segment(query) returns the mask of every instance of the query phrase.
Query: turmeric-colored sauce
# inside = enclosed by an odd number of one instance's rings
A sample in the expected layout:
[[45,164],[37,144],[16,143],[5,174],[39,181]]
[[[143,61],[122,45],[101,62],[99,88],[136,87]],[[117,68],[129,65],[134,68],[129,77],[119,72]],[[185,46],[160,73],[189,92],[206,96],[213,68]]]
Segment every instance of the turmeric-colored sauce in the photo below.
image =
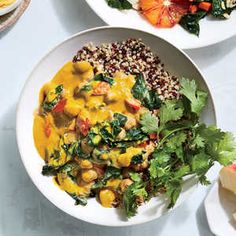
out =
[[[117,137],[123,139],[127,130],[137,126],[137,122],[141,113],[145,110],[138,100],[134,99],[131,91],[135,83],[134,76],[121,73],[117,73],[111,78],[103,78],[104,75],[95,75],[93,68],[88,62],[68,62],[58,71],[54,78],[42,87],[39,94],[39,108],[37,113],[34,118],[34,123],[33,132],[35,145],[40,155],[45,161],[47,167],[53,169],[57,172],[55,180],[59,185],[61,189],[74,196],[89,196],[91,188],[95,180],[102,177],[104,167],[108,164],[118,168],[129,167],[133,156],[142,154],[143,149],[139,147],[129,147],[125,152],[118,148],[114,148],[108,151],[106,145],[100,155],[95,156],[99,145],[95,148],[85,137],[89,136],[89,132],[94,131],[92,140],[96,145],[101,141],[101,137],[97,132],[97,125],[103,124],[107,132],[112,132],[112,128],[110,124],[115,114],[119,113],[126,117],[127,121]],[[111,207],[115,199],[115,195],[112,190],[103,189],[100,193],[100,199],[104,207]],[[120,178],[109,181],[105,187],[115,189],[119,188]],[[90,156],[92,160],[86,160],[81,156],[78,148],[80,148],[86,157]]]

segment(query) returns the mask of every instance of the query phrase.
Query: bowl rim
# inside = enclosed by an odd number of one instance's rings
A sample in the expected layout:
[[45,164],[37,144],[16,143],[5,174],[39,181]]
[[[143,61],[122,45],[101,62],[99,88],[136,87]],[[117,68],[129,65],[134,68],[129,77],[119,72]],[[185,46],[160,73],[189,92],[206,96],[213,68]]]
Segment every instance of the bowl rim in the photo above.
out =
[[8,6],[1,8],[0,9],[0,16],[6,15],[8,13],[12,11],[18,7],[22,1],[23,0],[16,0],[16,1],[12,3]]
[[[77,33],[73,35],[68,37],[49,50],[34,66],[32,70],[29,74],[21,91],[17,105],[16,114],[16,136],[17,144],[21,159],[26,170],[32,182],[45,198],[55,206],[67,214],[79,220],[97,225],[111,227],[120,227],[138,225],[145,223],[150,222],[165,215],[169,214],[170,210],[166,212],[159,217],[154,216],[140,222],[120,222],[120,225],[114,224],[108,224],[110,225],[100,223],[92,220],[88,220],[85,218],[79,218],[71,212],[68,212],[66,208],[61,206],[56,205],[48,195],[48,194],[39,187],[36,182],[31,175],[31,171],[29,167],[26,162],[26,160],[24,157],[20,139],[21,135],[19,131],[19,127],[21,126],[20,121],[20,115],[22,100],[29,83],[32,79],[32,75],[37,68],[50,54],[62,45],[66,43],[72,39],[77,37],[91,32],[109,29],[122,29],[136,31],[156,37],[164,41],[171,46],[172,46],[190,61],[192,65],[196,68],[202,78],[202,81],[206,87],[209,93],[208,95],[212,102],[212,109],[216,126],[217,124],[217,119],[215,106],[213,98],[211,92],[207,83],[199,68],[187,54],[181,49],[164,39],[151,33],[145,31],[132,28],[128,27],[110,26],[102,26],[88,29]],[[173,210],[179,207],[184,201],[177,205]]]

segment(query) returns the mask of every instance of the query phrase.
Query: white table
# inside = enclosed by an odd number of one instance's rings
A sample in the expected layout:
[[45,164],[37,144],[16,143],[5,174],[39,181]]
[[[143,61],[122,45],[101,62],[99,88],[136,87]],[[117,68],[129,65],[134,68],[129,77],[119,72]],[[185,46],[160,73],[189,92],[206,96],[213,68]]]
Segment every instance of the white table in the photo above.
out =
[[[94,14],[83,0],[33,0],[28,9],[16,25],[10,29],[0,34],[0,79],[1,83],[0,90],[1,97],[0,102],[1,111],[0,116],[0,151],[1,155],[0,174],[0,235],[9,236],[21,235],[32,236],[60,236],[64,235],[73,236],[77,235],[118,236],[136,236],[157,235],[166,236],[179,235],[204,236],[211,235],[207,222],[203,205],[203,201],[209,188],[199,187],[189,200],[171,214],[165,216],[158,220],[139,226],[123,228],[109,228],[88,224],[75,219],[65,214],[55,207],[38,191],[29,178],[21,162],[19,153],[17,149],[15,130],[15,123],[16,107],[20,92],[31,70],[42,56],[52,47],[71,35],[81,30],[106,24]],[[186,52],[193,58],[204,74],[212,91],[216,107],[219,127],[236,133],[236,75],[236,67],[235,63],[236,55],[236,37],[219,44],[206,48]],[[216,171],[212,171],[210,176],[214,179],[217,175]],[[30,129],[25,132],[32,132]]]

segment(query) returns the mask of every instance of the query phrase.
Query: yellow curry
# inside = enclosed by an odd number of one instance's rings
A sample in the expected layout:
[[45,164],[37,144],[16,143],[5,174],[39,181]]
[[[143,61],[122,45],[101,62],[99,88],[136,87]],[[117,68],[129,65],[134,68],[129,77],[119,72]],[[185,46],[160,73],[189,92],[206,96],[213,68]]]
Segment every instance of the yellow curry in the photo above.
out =
[[71,62],[66,63],[59,71],[52,80],[44,85],[40,91],[39,98],[39,107],[38,112],[35,116],[33,129],[35,145],[40,155],[44,160],[46,164],[43,169],[43,174],[48,175],[54,175],[59,186],[76,200],[78,204],[84,204],[87,197],[96,193],[103,207],[109,207],[116,206],[118,201],[119,195],[133,182],[125,172],[131,171],[139,171],[148,167],[148,156],[153,152],[154,144],[139,128],[139,123],[140,115],[148,110],[142,106],[140,101],[134,98],[132,90],[136,82],[134,75],[126,75],[119,72],[115,74],[113,78],[107,76],[99,72],[95,74],[92,66],[86,61],[73,63]]

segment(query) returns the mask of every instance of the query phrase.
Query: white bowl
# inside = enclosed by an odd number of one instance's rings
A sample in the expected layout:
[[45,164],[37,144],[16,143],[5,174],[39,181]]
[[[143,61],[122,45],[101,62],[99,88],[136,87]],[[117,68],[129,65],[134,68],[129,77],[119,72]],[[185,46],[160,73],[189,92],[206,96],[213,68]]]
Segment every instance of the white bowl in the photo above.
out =
[[22,1],[23,0],[16,0],[16,1],[9,5],[9,6],[2,8],[0,8],[0,16],[4,15],[16,9]]
[[[74,205],[74,201],[69,195],[62,191],[55,185],[50,177],[46,177],[41,174],[41,170],[44,163],[40,157],[34,145],[33,134],[33,117],[35,109],[38,107],[38,97],[39,91],[43,84],[51,79],[63,64],[71,59],[84,44],[91,42],[98,44],[124,40],[128,38],[141,38],[154,52],[158,54],[168,70],[173,74],[177,76],[184,76],[188,78],[194,78],[202,89],[209,93],[209,97],[207,105],[202,116],[202,120],[209,124],[215,124],[216,120],[213,102],[210,92],[204,79],[199,70],[196,66],[186,54],[161,38],[142,31],[127,28],[111,27],[101,27],[82,32],[71,37],[57,46],[44,57],[33,70],[26,83],[22,92],[17,111],[17,140],[22,160],[27,171],[32,180],[37,187],[52,203],[65,212],[81,220],[96,224],[110,226],[124,226],[138,224],[150,221],[161,216],[167,211],[164,197],[154,198],[149,202],[140,207],[137,215],[129,220],[126,219],[120,210],[103,208],[95,199],[89,200],[87,206],[83,207]],[[181,204],[192,193],[196,186],[196,182],[195,178],[189,178],[185,183],[183,187],[184,189],[175,207]]]

